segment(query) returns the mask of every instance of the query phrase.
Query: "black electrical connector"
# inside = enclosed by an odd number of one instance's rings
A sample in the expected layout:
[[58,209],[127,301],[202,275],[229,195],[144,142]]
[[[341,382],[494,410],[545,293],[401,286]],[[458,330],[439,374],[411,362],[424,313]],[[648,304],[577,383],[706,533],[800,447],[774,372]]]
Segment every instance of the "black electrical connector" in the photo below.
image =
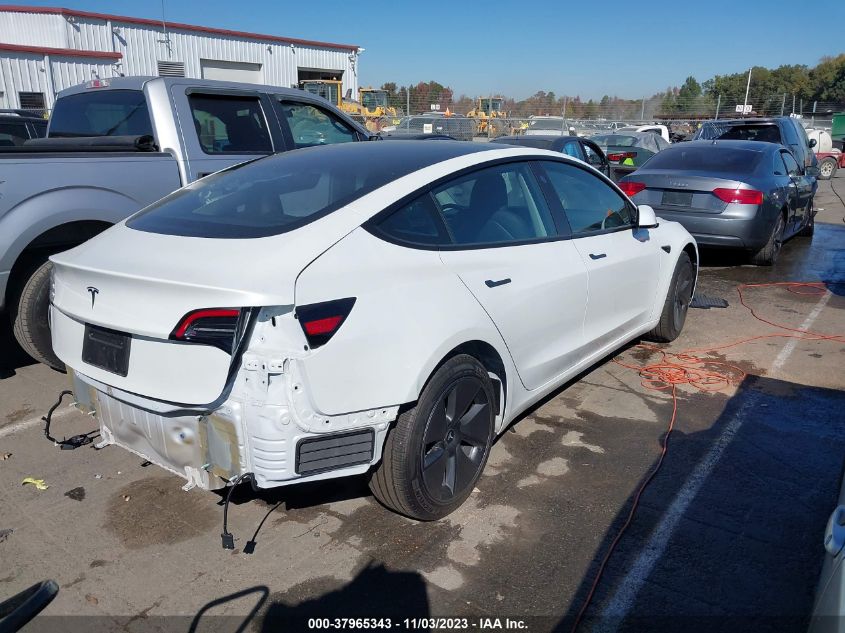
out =
[[61,450],[72,450],[88,444],[92,442],[92,438],[87,434],[76,435],[69,438],[65,438],[60,441],[54,438],[50,432],[50,428],[52,416],[55,410],[60,406],[63,399],[66,395],[72,395],[72,391],[68,390],[63,390],[60,394],[58,399],[54,405],[50,408],[46,416],[43,416],[42,419],[45,423],[44,433],[46,438],[59,446]]
[[253,473],[249,472],[240,475],[232,481],[225,499],[223,514],[223,531],[221,535],[222,543],[222,548],[231,550],[234,549],[234,535],[229,532],[227,528],[228,510],[231,497],[234,490],[239,484],[248,479],[253,479]]

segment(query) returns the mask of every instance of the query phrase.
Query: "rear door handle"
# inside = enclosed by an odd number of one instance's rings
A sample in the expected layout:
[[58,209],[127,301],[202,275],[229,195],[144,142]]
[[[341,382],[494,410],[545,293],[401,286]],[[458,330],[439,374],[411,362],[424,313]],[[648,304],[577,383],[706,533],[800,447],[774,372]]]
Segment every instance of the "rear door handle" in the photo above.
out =
[[511,283],[511,278],[505,278],[503,279],[494,281],[489,279],[484,282],[488,288],[492,288]]
[[589,255],[591,259],[596,260],[601,259],[606,257],[606,253],[600,253],[596,254],[590,253]]

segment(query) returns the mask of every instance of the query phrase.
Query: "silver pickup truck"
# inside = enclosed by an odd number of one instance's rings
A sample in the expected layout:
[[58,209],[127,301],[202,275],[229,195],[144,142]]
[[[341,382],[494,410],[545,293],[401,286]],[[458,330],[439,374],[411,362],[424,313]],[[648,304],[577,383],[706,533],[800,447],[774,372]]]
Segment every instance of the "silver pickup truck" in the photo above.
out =
[[8,312],[17,341],[33,358],[56,367],[63,367],[51,348],[48,319],[50,255],[74,247],[140,209],[196,179],[241,162],[273,153],[317,145],[372,139],[367,130],[321,98],[299,90],[249,84],[181,78],[130,77],[91,81],[59,93],[45,138],[29,140],[22,147],[0,148],[0,310]]

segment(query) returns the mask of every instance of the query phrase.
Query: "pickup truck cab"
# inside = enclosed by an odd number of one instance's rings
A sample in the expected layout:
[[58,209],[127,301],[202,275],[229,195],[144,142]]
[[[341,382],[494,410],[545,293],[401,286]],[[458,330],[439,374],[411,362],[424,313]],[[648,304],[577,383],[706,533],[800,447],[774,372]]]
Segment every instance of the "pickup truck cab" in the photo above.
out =
[[269,154],[318,145],[369,140],[373,138],[366,129],[320,97],[299,90],[251,84],[184,78],[130,77],[91,81],[59,93],[45,138],[28,140],[21,147],[0,147],[0,310],[8,313],[18,342],[33,358],[61,369],[62,365],[52,350],[48,319],[50,266],[47,257],[78,245],[158,199],[198,179],[225,168]]

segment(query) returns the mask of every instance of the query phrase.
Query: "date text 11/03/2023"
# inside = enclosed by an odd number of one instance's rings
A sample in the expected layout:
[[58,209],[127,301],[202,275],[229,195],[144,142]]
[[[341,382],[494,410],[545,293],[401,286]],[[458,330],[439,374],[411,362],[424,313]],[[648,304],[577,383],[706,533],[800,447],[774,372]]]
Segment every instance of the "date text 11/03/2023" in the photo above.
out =
[[475,618],[421,617],[417,618],[394,619],[388,618],[309,618],[308,623],[309,630],[336,630],[340,629],[355,630],[376,629],[406,631],[433,630],[473,630],[480,631],[517,630],[528,631],[528,625],[524,620],[517,618],[481,617]]

